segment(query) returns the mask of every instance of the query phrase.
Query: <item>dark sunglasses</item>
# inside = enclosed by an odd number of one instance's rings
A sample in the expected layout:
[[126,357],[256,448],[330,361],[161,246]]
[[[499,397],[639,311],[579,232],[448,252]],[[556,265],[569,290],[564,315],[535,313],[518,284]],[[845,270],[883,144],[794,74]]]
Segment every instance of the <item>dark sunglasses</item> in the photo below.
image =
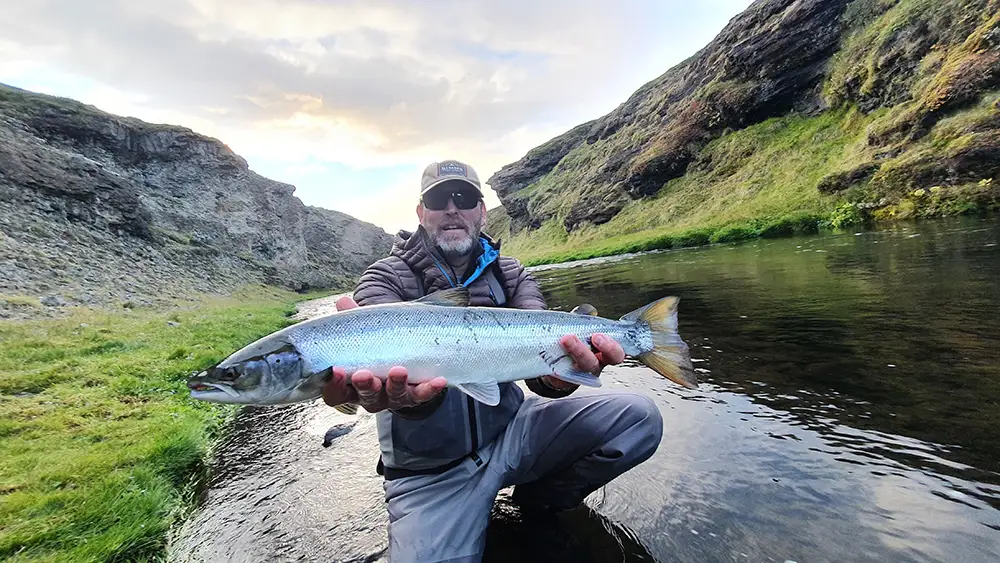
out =
[[479,194],[472,190],[466,189],[454,190],[440,189],[438,190],[432,190],[424,194],[421,199],[425,208],[434,211],[440,211],[446,208],[449,200],[452,200],[457,208],[461,210],[468,210],[476,208],[480,200]]

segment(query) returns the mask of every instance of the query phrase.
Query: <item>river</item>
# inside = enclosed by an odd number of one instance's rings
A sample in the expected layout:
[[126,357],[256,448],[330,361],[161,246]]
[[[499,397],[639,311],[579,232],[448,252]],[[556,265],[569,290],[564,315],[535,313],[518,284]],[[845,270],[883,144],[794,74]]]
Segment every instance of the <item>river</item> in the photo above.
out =
[[[837,561],[992,562],[1000,557],[1000,219],[966,218],[894,225],[888,229],[758,241],[610,258],[533,269],[552,308],[567,310],[584,301],[595,305],[603,316],[616,317],[664,295],[680,295],[680,331],[690,347],[702,382],[699,391],[684,390],[631,361],[605,370],[604,385],[652,395],[661,407],[666,432],[655,456],[588,498],[587,506],[541,526],[520,523],[502,491],[490,525],[486,561],[833,562]],[[201,506],[181,527],[169,550],[173,561],[316,561],[371,562],[384,560],[386,515],[380,479],[374,472],[377,448],[372,415],[349,417],[318,404],[244,409],[219,448]],[[315,315],[329,300],[302,311]]]

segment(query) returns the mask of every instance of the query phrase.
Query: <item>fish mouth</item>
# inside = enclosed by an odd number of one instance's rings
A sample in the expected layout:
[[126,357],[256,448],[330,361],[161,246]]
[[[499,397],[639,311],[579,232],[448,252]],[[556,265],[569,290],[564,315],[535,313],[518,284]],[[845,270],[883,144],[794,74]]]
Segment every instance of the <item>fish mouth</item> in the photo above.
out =
[[[238,393],[229,386],[223,384],[208,382],[198,379],[193,379],[187,383],[192,396],[201,396],[220,391],[231,397],[238,397]],[[204,372],[198,376],[204,378]]]

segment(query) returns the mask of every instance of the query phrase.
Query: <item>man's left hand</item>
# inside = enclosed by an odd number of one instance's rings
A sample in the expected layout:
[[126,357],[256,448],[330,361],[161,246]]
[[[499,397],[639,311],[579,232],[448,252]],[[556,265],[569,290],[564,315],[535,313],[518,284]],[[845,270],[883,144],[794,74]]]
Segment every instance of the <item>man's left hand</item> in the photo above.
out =
[[[560,343],[573,360],[578,369],[599,376],[605,366],[619,364],[625,359],[625,354],[620,344],[605,334],[598,333],[593,335],[590,339],[592,347],[583,342],[576,335],[567,335],[560,339]],[[567,390],[576,389],[577,385],[563,381],[554,376],[547,375],[542,377],[545,383],[555,388]]]

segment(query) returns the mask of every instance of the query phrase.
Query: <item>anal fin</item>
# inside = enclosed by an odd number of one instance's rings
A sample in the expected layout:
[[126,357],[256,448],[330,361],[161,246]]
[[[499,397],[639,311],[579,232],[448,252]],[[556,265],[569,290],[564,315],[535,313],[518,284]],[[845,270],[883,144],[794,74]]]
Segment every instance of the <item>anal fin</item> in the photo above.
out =
[[499,404],[500,400],[500,390],[497,382],[487,382],[483,383],[469,383],[457,384],[456,387],[463,392],[477,400],[490,406],[495,406]]

